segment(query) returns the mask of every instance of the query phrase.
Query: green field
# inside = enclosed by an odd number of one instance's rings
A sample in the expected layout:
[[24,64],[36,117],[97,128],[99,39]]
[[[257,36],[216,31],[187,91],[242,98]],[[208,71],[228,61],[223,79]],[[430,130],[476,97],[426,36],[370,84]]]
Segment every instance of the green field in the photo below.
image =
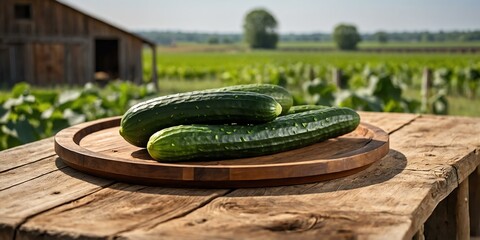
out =
[[[480,54],[377,54],[361,52],[248,51],[227,45],[219,45],[214,49],[204,50],[205,45],[198,45],[186,50],[180,45],[175,51],[162,48],[158,49],[157,70],[159,88],[158,92],[150,82],[139,86],[125,81],[115,81],[102,87],[91,84],[84,86],[61,86],[42,88],[21,84],[12,89],[4,89],[0,91],[0,150],[51,136],[63,128],[78,123],[111,116],[122,115],[132,104],[155,96],[237,84],[264,83],[278,84],[285,87],[293,93],[295,104],[311,104],[343,106],[365,111],[405,112],[470,116],[480,117]],[[422,109],[421,84],[424,68],[431,69],[432,85],[429,98]],[[144,78],[148,82],[152,75],[152,53],[145,49],[144,60]],[[340,89],[335,83],[334,78],[341,70],[340,80],[347,83]]]
[[[249,51],[248,47],[246,43],[240,42],[228,44],[210,44],[202,43],[182,42],[178,42],[172,46],[159,46],[159,50],[162,52],[224,52]],[[364,41],[359,43],[358,48],[361,50],[371,48],[424,48],[459,47],[480,47],[480,41],[462,42],[393,42],[381,43],[373,41]],[[302,42],[282,42],[282,41],[277,44],[278,50],[293,49],[311,49],[334,48],[336,47],[334,42],[319,41],[319,42],[308,41]]]
[[[403,54],[387,53],[381,54],[357,52],[300,52],[266,51],[194,52],[171,52],[160,49],[158,53],[158,68],[161,89],[167,93],[241,83],[264,82],[274,82],[279,71],[289,72],[295,83],[288,86],[292,91],[298,91],[301,83],[312,79],[305,78],[305,71],[314,72],[314,77],[323,79],[327,81],[331,80],[331,69],[337,68],[342,69],[347,77],[358,80],[366,69],[372,69],[378,74],[387,74],[395,78],[401,78],[404,90],[404,96],[413,99],[420,100],[420,86],[423,69],[428,67],[434,71],[448,70],[452,75],[446,81],[455,81],[464,69],[473,68],[478,69],[480,61],[480,55],[476,54]],[[452,91],[447,94],[450,115],[480,116],[480,108],[475,107],[480,103],[479,99]],[[151,56],[146,51],[145,58],[146,66],[150,66]],[[148,80],[150,76],[151,69],[145,69],[145,76]],[[300,73],[291,73],[296,71],[304,71]]]
[[[480,47],[480,42],[392,42],[382,43],[370,41],[364,41],[359,43],[358,47],[359,49],[372,48],[424,48],[447,47]],[[281,42],[277,45],[280,49],[285,48],[335,48],[335,42]]]
[[[186,66],[194,68],[201,67],[220,68],[239,67],[243,65],[274,64],[283,64],[301,62],[313,64],[346,66],[347,65],[359,63],[364,64],[368,63],[375,64],[396,64],[421,65],[435,67],[458,65],[463,65],[480,61],[480,54],[409,54],[387,53],[382,54],[355,52],[293,52],[271,51],[263,51],[233,52],[165,52],[159,51],[157,62],[161,68],[170,65],[179,66]],[[151,61],[151,54],[147,50],[144,54],[144,65],[150,65]]]

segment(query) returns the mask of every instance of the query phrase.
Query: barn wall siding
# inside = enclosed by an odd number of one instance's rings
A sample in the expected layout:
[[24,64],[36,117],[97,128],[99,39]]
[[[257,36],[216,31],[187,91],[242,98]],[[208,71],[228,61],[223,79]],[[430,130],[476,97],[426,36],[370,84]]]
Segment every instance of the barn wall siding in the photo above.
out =
[[[39,85],[56,84],[83,84],[94,79],[95,39],[119,39],[119,78],[140,82],[142,77],[141,54],[144,40],[124,31],[53,0],[0,0],[0,42],[2,58],[1,64],[11,64],[11,72],[0,75],[4,79],[8,74],[11,78],[1,82],[11,82],[26,81],[30,83]],[[31,5],[31,20],[15,19],[14,4],[27,4]],[[13,64],[11,59],[5,60],[13,54],[15,57]],[[0,69],[10,68],[3,65]]]

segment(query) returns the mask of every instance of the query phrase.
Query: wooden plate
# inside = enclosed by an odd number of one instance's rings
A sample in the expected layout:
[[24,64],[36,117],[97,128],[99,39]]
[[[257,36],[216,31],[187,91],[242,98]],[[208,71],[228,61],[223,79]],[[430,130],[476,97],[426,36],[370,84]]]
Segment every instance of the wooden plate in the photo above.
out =
[[154,185],[181,187],[229,188],[234,187],[260,187],[299,184],[321,181],[346,176],[361,171],[376,161],[384,157],[389,151],[389,135],[379,128],[362,122],[355,131],[343,136],[298,149],[271,155],[249,158],[214,161],[170,163],[160,163],[153,160],[145,149],[139,148],[129,144],[118,134],[120,117],[113,117],[80,124],[60,131],[55,137],[55,151],[67,165],[78,170],[102,177],[111,178],[126,182]]

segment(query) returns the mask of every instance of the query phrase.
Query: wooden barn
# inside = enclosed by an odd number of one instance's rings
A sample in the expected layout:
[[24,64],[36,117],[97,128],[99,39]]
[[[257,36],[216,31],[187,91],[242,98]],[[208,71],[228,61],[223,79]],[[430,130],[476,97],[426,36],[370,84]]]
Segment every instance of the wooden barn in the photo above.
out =
[[153,79],[156,79],[155,44],[148,40],[130,32],[121,29],[58,1],[52,0],[0,0],[0,85],[11,85],[23,81],[36,85],[81,84],[97,79],[120,79],[138,82],[142,81],[142,49],[146,46],[150,47],[153,53],[152,70],[154,74]]

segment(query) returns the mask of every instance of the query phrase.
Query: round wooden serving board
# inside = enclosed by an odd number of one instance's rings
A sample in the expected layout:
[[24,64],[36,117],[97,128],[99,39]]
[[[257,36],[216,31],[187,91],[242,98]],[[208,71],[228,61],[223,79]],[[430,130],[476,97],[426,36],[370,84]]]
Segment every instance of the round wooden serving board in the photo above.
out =
[[68,166],[90,174],[132,183],[178,187],[233,188],[242,187],[260,187],[299,184],[327,180],[346,176],[361,171],[376,161],[384,157],[389,151],[389,135],[379,128],[362,122],[354,132],[306,147],[281,153],[258,157],[249,158],[196,162],[162,163],[153,160],[145,149],[136,147],[126,142],[118,133],[120,121],[120,117],[113,117],[76,125],[61,131],[55,136],[55,150],[58,155]]

